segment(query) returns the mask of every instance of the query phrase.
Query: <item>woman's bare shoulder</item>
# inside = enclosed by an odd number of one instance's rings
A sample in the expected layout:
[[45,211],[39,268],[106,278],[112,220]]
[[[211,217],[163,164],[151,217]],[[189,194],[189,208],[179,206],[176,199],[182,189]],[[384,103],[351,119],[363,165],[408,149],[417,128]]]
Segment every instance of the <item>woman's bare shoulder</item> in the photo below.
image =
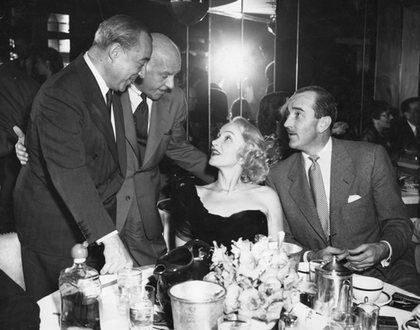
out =
[[255,191],[254,196],[264,203],[271,203],[274,201],[278,201],[279,199],[278,195],[275,190],[268,186],[259,186],[259,187],[255,189]]

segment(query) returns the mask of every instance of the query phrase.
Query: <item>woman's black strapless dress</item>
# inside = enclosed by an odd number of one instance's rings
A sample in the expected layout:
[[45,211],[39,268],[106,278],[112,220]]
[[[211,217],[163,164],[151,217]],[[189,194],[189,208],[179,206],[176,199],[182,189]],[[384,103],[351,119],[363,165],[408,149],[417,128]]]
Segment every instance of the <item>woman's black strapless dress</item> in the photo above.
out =
[[255,236],[259,234],[267,236],[268,232],[267,219],[265,214],[259,210],[246,210],[233,214],[229,217],[225,217],[209,213],[202,203],[197,193],[195,185],[189,181],[185,181],[180,183],[172,205],[172,217],[174,221],[176,235],[186,241],[193,239],[200,239],[212,246],[215,240],[218,245],[222,244],[230,249],[232,240],[245,239],[254,240]]

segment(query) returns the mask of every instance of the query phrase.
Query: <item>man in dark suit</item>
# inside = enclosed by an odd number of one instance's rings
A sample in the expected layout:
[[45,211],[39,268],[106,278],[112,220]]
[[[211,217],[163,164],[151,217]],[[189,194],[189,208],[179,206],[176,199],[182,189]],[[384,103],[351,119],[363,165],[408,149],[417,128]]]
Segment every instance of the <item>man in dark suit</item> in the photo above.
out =
[[[121,108],[112,105],[112,91],[124,91],[136,78],[151,54],[151,35],[140,22],[128,16],[116,15],[101,23],[97,31],[91,48],[43,85],[36,97],[32,109],[26,135],[30,162],[21,169],[15,191],[15,209],[17,229],[22,248],[22,262],[27,290],[36,300],[56,290],[59,271],[73,264],[69,253],[73,245],[86,240],[91,246],[90,255],[97,267],[101,267],[101,255],[106,260],[100,273],[113,273],[133,263],[117,233],[115,224],[116,204],[116,195],[124,179],[119,164],[117,144],[124,148],[124,132]],[[98,251],[103,242],[103,251]]]
[[392,124],[391,129],[392,137],[400,156],[411,155],[420,156],[420,132],[417,130],[420,129],[420,97],[412,97],[405,100],[401,103],[401,110],[403,117],[396,119]]
[[20,166],[14,151],[14,145],[17,139],[16,135],[13,130],[13,126],[18,125],[23,128],[25,128],[32,102],[39,88],[39,84],[19,68],[18,64],[9,60],[10,56],[9,39],[4,37],[0,36],[0,233],[14,231],[13,202],[13,189],[19,172]]
[[[186,116],[186,102],[182,90],[174,85],[174,78],[181,68],[181,55],[176,45],[165,35],[157,33],[152,33],[153,51],[149,62],[139,74],[139,78],[121,97],[121,102],[124,113],[126,144],[126,161],[122,160],[126,169],[126,178],[122,187],[117,196],[117,228],[135,263],[140,265],[153,264],[166,250],[165,242],[162,235],[163,229],[157,206],[160,189],[160,179],[159,164],[165,155],[173,160],[182,167],[207,182],[213,181],[214,177],[207,173],[208,159],[206,155],[194,147],[188,142],[184,128]],[[146,106],[147,115],[139,120],[138,113],[142,106]],[[145,124],[143,133],[141,126]]]
[[336,117],[336,103],[331,94],[320,87],[311,86],[298,90],[286,103],[287,119],[284,125],[290,138],[289,147],[302,151],[278,163],[269,171],[268,182],[278,192],[285,215],[285,230],[288,240],[304,247],[304,260],[328,259],[334,256],[346,262],[347,266],[357,272],[377,277],[415,293],[420,293],[420,276],[415,270],[411,239],[413,231],[411,221],[406,216],[405,210],[390,160],[382,146],[367,143],[341,140],[331,138],[331,127]]
[[[140,73],[138,78],[127,90],[115,99],[114,105],[120,107],[124,118],[125,148],[118,144],[118,152],[121,171],[125,174],[125,178],[117,197],[116,228],[136,265],[154,264],[159,256],[165,253],[166,245],[162,235],[163,229],[157,206],[160,189],[160,176],[159,165],[165,155],[180,166],[206,182],[214,181],[214,177],[208,167],[208,157],[188,142],[184,128],[186,116],[186,103],[182,90],[174,85],[174,79],[181,67],[181,57],[178,47],[165,35],[153,32],[153,51],[149,62]],[[18,156],[23,163],[27,160],[23,143],[17,144]],[[146,116],[139,119],[138,115],[144,105],[146,101]],[[144,123],[145,132],[141,132],[141,127]]]

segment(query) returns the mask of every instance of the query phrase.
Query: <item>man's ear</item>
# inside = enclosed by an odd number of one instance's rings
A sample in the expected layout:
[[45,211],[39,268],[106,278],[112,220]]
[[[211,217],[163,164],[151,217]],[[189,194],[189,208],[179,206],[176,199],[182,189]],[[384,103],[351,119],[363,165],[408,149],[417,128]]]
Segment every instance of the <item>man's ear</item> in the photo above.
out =
[[138,74],[141,79],[144,79],[146,70],[146,67],[148,63],[147,63],[144,65],[143,66]]
[[118,43],[114,43],[109,46],[108,53],[109,58],[111,61],[112,62],[119,56],[122,51],[121,45]]
[[317,127],[319,133],[323,133],[324,132],[328,129],[329,129],[332,122],[332,120],[330,116],[323,116],[325,117],[321,117],[318,122]]

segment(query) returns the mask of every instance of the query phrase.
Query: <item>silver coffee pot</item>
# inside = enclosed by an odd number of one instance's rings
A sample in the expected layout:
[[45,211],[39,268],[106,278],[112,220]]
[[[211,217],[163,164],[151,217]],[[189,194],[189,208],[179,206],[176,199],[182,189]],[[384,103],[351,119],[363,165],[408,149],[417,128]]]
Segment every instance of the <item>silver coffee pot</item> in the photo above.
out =
[[315,270],[316,274],[316,292],[314,304],[314,310],[329,318],[335,319],[339,319],[344,315],[349,314],[352,306],[352,271],[346,267],[334,257],[330,262],[322,264]]

